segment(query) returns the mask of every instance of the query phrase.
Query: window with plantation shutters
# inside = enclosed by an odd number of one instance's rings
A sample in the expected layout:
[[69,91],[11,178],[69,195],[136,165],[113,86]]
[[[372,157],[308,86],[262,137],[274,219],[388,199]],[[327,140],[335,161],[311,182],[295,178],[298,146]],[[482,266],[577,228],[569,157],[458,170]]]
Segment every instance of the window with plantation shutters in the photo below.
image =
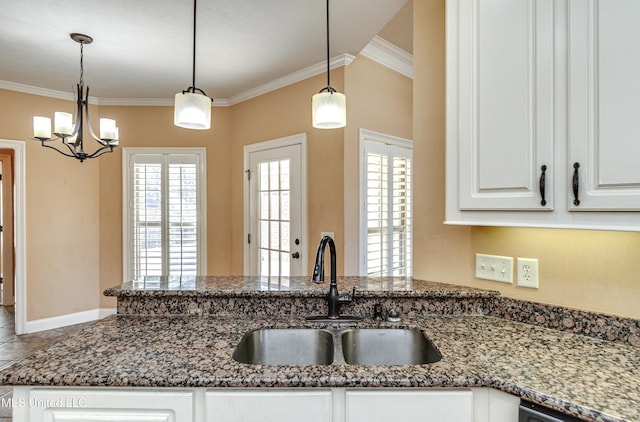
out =
[[396,141],[394,145],[364,138],[361,174],[361,191],[364,199],[361,203],[361,244],[363,249],[361,267],[361,274],[372,276],[412,276],[412,151],[410,143]]
[[204,178],[204,149],[161,150],[132,148],[125,151],[126,168],[125,181],[126,191],[126,211],[125,278],[136,279],[149,276],[191,276],[203,274],[203,245],[206,238],[204,231],[204,195],[202,195]]

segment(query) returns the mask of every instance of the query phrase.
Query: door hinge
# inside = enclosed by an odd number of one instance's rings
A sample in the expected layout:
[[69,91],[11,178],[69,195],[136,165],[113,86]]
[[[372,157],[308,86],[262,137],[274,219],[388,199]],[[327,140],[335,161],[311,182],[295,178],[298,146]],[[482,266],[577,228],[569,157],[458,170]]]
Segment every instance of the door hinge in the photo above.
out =
[[3,232],[3,225],[0,225],[0,232]]
[[250,244],[251,242],[251,234],[248,234],[247,242]]
[[246,171],[245,169],[245,173],[247,174],[247,180],[250,180],[251,176],[251,170],[247,169]]

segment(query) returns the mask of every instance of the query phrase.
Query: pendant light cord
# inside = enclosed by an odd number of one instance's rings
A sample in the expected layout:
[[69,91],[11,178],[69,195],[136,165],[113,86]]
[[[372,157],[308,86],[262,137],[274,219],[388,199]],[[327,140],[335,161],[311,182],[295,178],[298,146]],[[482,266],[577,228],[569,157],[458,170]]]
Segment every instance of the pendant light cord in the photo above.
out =
[[195,85],[196,59],[196,6],[197,0],[194,0],[193,17],[193,47],[192,70],[192,86],[195,90],[196,83]]
[[329,0],[326,0],[326,29],[327,51],[327,87],[330,88],[330,48],[329,21]]

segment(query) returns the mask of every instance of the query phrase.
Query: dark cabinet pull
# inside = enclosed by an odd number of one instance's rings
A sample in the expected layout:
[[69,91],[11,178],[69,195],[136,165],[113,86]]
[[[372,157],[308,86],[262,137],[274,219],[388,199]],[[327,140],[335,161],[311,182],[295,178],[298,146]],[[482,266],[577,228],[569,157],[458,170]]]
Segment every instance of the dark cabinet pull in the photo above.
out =
[[542,165],[541,168],[541,174],[539,182],[539,187],[541,196],[541,200],[540,202],[541,206],[546,206],[547,202],[545,198],[546,176],[547,165]]
[[573,180],[573,190],[574,200],[573,202],[575,206],[579,206],[580,205],[580,201],[578,197],[579,187],[579,175],[578,170],[580,166],[581,165],[577,162],[573,164],[574,169]]

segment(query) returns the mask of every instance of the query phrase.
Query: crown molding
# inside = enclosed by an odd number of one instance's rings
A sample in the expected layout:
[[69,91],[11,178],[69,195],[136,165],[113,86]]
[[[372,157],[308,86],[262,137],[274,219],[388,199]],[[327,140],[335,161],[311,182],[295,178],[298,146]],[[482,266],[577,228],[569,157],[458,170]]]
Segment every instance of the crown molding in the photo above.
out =
[[[278,89],[323,73],[326,71],[326,62],[323,61],[276,79],[270,82],[235,95],[228,99],[229,105],[234,105],[248,100]],[[346,53],[335,57],[330,60],[330,69],[334,69],[343,66],[348,66],[355,60],[355,56]]]
[[404,50],[384,39],[376,35],[360,53],[362,55],[409,78],[413,79],[413,56]]
[[[73,94],[69,92],[60,91],[44,88],[0,80],[0,89],[4,89],[29,94],[42,96],[71,101],[75,101],[75,98]],[[89,104],[96,105],[99,103],[99,99],[89,95],[88,100]]]
[[[235,95],[227,99],[214,99],[213,107],[228,107],[309,78],[324,73],[326,69],[326,62],[323,61],[256,87]],[[103,99],[90,96],[88,100],[91,105],[117,106],[174,106],[174,98],[107,98]],[[30,94],[66,100],[75,101],[73,94],[66,92],[5,81],[0,80],[0,89],[5,89]],[[343,54],[330,59],[330,69],[347,66],[353,62],[355,56],[348,54]]]

